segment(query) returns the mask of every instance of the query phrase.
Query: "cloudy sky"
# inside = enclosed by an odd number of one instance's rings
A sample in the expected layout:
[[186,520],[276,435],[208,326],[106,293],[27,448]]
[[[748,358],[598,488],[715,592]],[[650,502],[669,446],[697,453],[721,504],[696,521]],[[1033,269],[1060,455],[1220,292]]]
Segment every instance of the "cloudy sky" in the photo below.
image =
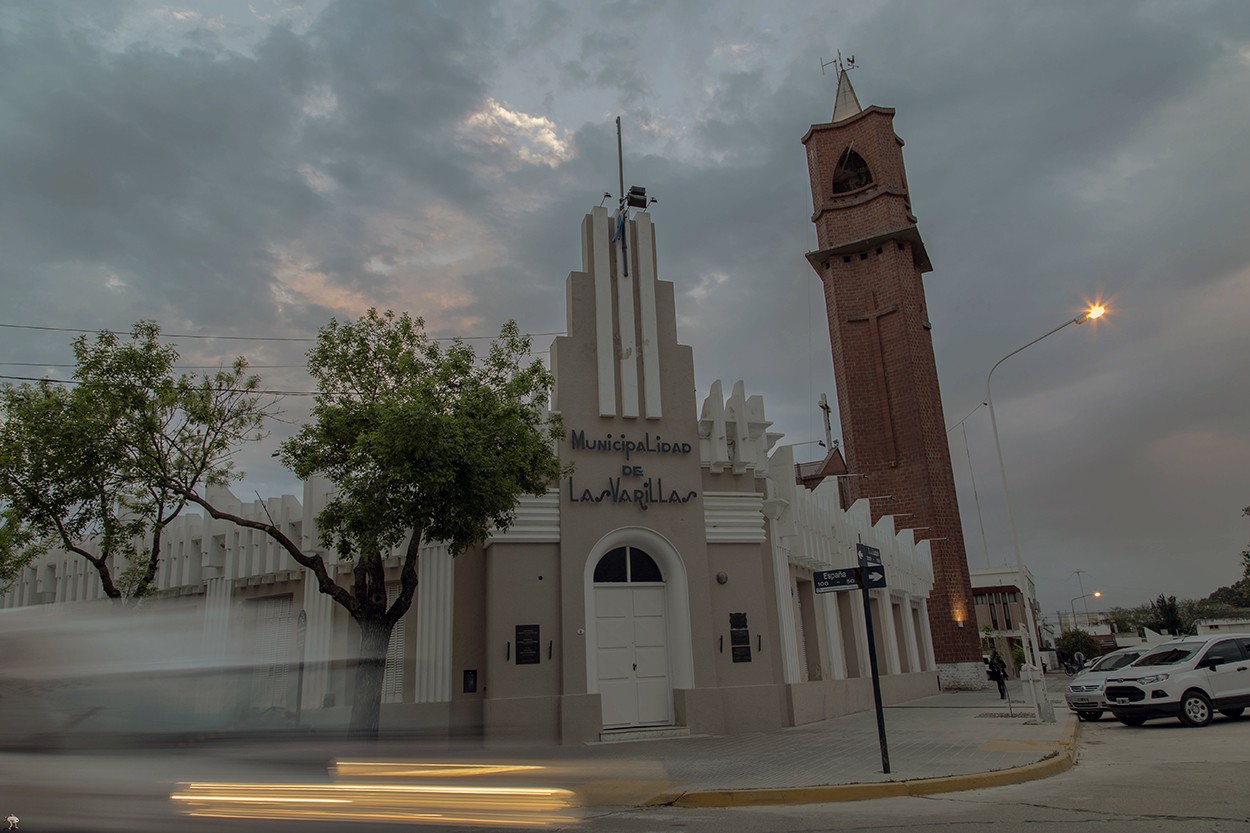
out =
[[[661,276],[677,285],[680,340],[693,346],[699,387],[742,379],[793,444],[823,436],[816,398],[834,392],[819,283],[802,255],[816,245],[801,135],[830,116],[836,79],[820,67],[840,49],[860,64],[852,75],[861,103],[896,108],[916,215],[935,269],[925,278],[948,426],[973,413],[950,436],[971,567],[1013,560],[984,395],[986,373],[999,358],[1103,299],[1113,312],[1096,325],[1071,326],[1009,361],[995,375],[995,403],[1024,554],[1050,618],[1082,592],[1104,591],[1102,604],[1138,605],[1161,592],[1194,598],[1236,579],[1250,524],[1238,511],[1250,502],[1250,5],[1243,0],[1175,2],[972,0],[593,2],[190,0],[150,2],[0,0],[0,375],[65,378],[72,332],[25,328],[122,329],[149,317],[178,338],[186,366],[211,366],[243,352],[275,390],[310,391],[301,356],[307,339],[332,316],[350,319],[372,305],[421,314],[434,335],[489,336],[513,316],[543,350],[564,327],[564,277],[580,264],[579,219],[607,191],[617,191],[615,116],[624,119],[626,180],[655,194]],[[242,494],[293,489],[269,454],[290,427],[283,425],[247,458]],[[306,396],[283,400],[290,423],[306,414]]]

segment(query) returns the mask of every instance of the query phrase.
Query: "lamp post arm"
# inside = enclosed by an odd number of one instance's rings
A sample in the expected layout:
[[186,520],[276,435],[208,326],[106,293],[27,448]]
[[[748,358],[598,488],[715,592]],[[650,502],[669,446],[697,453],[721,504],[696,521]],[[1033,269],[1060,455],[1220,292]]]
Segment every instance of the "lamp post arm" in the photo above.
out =
[[994,364],[987,376],[986,391],[986,405],[990,404],[992,400],[990,390],[990,385],[993,373],[1006,360],[1072,324],[1082,324],[1090,317],[1086,313],[1067,321],[1004,356]]

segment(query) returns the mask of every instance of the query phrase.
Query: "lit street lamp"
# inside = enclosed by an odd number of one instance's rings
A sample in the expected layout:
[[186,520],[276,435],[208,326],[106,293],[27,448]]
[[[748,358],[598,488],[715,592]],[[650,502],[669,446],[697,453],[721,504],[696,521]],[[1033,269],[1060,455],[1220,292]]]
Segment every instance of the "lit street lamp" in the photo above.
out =
[[[1075,629],[1076,617],[1075,606],[1075,602],[1082,599],[1091,598],[1100,598],[1102,594],[1101,592],[1096,590],[1091,593],[1079,596],[1071,600],[1071,609],[1072,619],[1070,620],[1073,624],[1073,629]],[[1088,620],[1086,624],[1088,625]]]
[[1025,666],[1021,673],[1028,701],[1035,710],[1038,722],[1055,722],[1053,710],[1045,696],[1045,690],[1036,643],[1036,623],[1031,596],[1027,584],[1002,451],[1000,443],[991,391],[991,382],[994,371],[1006,360],[1071,324],[1081,324],[1088,320],[1100,318],[1105,312],[1103,305],[1096,305],[1077,317],[1071,319],[1008,354],[994,364],[987,376],[986,389],[986,401],[989,411],[1006,503],[1009,525],[1021,587],[1023,605],[1026,613],[1026,628],[1024,636]]

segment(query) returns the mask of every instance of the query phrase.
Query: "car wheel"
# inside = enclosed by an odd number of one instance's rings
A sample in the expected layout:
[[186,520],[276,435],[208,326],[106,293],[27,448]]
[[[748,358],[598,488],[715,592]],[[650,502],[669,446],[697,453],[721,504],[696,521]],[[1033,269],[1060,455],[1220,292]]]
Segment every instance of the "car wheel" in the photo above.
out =
[[1127,726],[1134,727],[1141,727],[1146,721],[1145,717],[1135,715],[1131,716],[1126,715],[1124,716],[1116,715],[1116,719],[1121,723]]
[[1244,707],[1234,707],[1236,708],[1221,709],[1219,710],[1221,714],[1228,718],[1233,719],[1241,717],[1245,710]]
[[1208,725],[1213,719],[1212,705],[1209,699],[1203,692],[1196,690],[1189,690],[1183,695],[1180,705],[1179,719],[1183,724],[1193,727],[1202,727]]
[[1079,720],[1090,722],[1099,721],[1103,714],[1103,711],[1083,711],[1077,713]]

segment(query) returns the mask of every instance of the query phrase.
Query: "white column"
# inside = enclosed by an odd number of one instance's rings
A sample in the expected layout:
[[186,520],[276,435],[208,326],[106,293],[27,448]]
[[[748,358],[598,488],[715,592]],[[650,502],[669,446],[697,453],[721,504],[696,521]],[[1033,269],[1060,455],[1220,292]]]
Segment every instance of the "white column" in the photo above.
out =
[[454,672],[452,654],[454,599],[454,561],[444,546],[422,548],[418,565],[419,581],[415,600],[417,620],[416,649],[416,687],[415,702],[445,702],[451,699]]
[[851,591],[851,597],[848,601],[851,605],[851,613],[853,625],[855,643],[859,646],[858,655],[858,674],[862,677],[869,677],[871,672],[868,653],[867,627],[862,597],[862,590]]
[[885,657],[878,657],[879,666],[884,659],[884,672],[893,675],[901,674],[901,667],[899,662],[898,645],[896,630],[894,622],[892,601],[889,590],[884,591],[873,591],[872,596],[878,600],[879,621],[874,621],[874,626],[881,634],[881,641],[885,647]]
[[826,628],[827,642],[829,646],[831,673],[833,679],[846,679],[848,675],[845,652],[841,632],[840,606],[842,594],[835,592],[816,597],[823,600],[823,612]]
[[936,660],[932,641],[930,623],[927,606],[927,599],[921,598],[919,602],[920,621],[922,630],[920,634],[920,646],[924,659],[924,670],[934,670],[936,666]]
[[639,395],[634,292],[634,275],[626,276],[627,256],[624,243],[627,239],[636,235],[631,234],[634,223],[626,221],[624,237],[615,246],[617,269],[617,303],[619,346],[617,355],[620,380],[621,396],[620,417],[635,418],[639,415]]
[[589,238],[583,241],[585,252],[585,271],[590,273],[594,283],[595,309],[595,335],[598,382],[599,411],[601,416],[615,416],[617,407],[615,390],[616,376],[613,319],[612,313],[613,303],[611,288],[610,233],[607,209],[597,206],[592,211],[589,226]]
[[[316,577],[307,570],[304,575],[302,605],[306,618],[307,627],[305,632],[303,693],[301,703],[301,711],[321,708],[329,689],[334,633],[334,619],[333,615],[335,603],[331,597],[320,592]],[[334,571],[333,564],[327,568]]]
[[[226,658],[234,661],[230,667],[238,673],[243,666],[237,662],[239,658],[230,644],[230,626],[233,610],[233,581],[218,577],[204,581],[205,589],[203,608],[204,622],[201,638],[203,646],[201,652],[203,656]],[[205,680],[197,689],[197,709],[202,713],[218,713],[226,706],[227,689],[237,682],[227,674],[219,677]],[[245,685],[251,685],[249,679]]]
[[800,669],[797,634],[795,626],[795,600],[792,588],[787,550],[778,545],[775,535],[770,535],[770,548],[772,552],[779,632],[781,640],[783,680],[787,683],[800,682]]
[[900,602],[903,615],[904,640],[908,658],[908,665],[914,673],[922,670],[915,629],[915,617],[911,600],[909,594],[904,594]]
[[662,417],[661,389],[657,311],[656,306],[656,285],[653,226],[647,213],[643,212],[636,215],[637,260],[641,335],[640,349],[643,364],[644,406],[646,419],[658,419]]

